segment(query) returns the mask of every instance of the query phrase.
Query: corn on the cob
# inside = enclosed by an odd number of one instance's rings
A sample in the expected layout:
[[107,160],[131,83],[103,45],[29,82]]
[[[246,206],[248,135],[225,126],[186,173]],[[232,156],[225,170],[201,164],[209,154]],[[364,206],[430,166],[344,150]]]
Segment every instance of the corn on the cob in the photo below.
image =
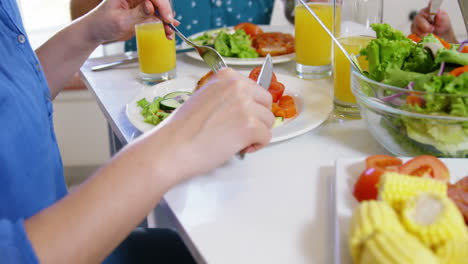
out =
[[414,196],[420,192],[432,192],[446,195],[447,191],[447,185],[443,182],[431,179],[405,175],[393,172],[388,172],[381,176],[379,183],[379,199],[388,203],[399,213],[405,201]]
[[350,236],[349,245],[351,254],[355,263],[358,263],[362,247],[366,240],[375,233],[383,231],[396,232],[406,232],[401,224],[395,211],[387,204],[381,201],[364,201],[355,210],[351,222]]
[[401,215],[402,222],[408,231],[417,237],[427,246],[433,249],[440,247],[450,240],[460,238],[466,237],[468,232],[465,226],[463,217],[454,204],[446,195],[433,193],[420,193],[405,203]]
[[468,263],[468,236],[463,239],[451,240],[437,250],[436,252],[440,259],[442,264],[464,264]]
[[417,239],[408,233],[398,232],[393,233],[385,231],[387,232],[382,232],[376,233],[367,240],[364,246],[360,262],[356,262],[354,263],[367,264],[438,264],[439,260],[433,252],[427,248]]

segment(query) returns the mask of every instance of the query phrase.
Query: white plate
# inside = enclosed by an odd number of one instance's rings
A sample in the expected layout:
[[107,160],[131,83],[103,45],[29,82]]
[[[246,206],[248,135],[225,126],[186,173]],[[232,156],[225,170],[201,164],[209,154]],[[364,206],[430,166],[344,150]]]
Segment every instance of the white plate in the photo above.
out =
[[[243,58],[223,57],[225,61],[228,65],[263,65],[264,57],[253,58],[247,59],[248,58]],[[262,30],[265,32],[277,32],[288,33],[294,35],[294,28],[286,26],[277,26],[261,25]],[[283,55],[277,56],[273,56],[272,61],[274,64],[287,62],[293,60],[295,57],[295,52],[290,54]],[[200,61],[203,61],[199,54],[194,51],[185,53],[190,57]],[[204,31],[192,35],[187,38],[191,39],[196,38],[204,33]],[[182,49],[188,48],[192,47],[185,43],[180,44]]]
[[[282,82],[285,86],[285,94],[293,96],[296,103],[298,114],[296,117],[286,120],[282,126],[277,127],[272,130],[272,138],[271,142],[276,142],[288,139],[305,133],[315,128],[325,121],[332,110],[332,98],[323,87],[329,87],[322,81],[305,81],[292,76],[280,74],[276,74],[278,81]],[[126,105],[126,113],[129,120],[136,128],[142,132],[148,131],[155,126],[145,123],[143,118],[140,113],[141,109],[138,107],[136,102],[144,97],[151,102],[155,96],[163,96],[171,92],[178,91],[193,91],[200,76],[188,76],[179,78],[161,83],[157,85],[143,88],[139,94],[130,102]]]
[[[338,159],[336,163],[336,173],[332,190],[332,197],[334,200],[334,207],[332,207],[332,216],[334,224],[332,232],[334,236],[332,250],[333,250],[334,262],[336,264],[352,264],[352,260],[348,249],[349,227],[353,210],[358,204],[352,193],[353,186],[365,167],[365,158],[361,158],[359,159]],[[451,178],[451,182],[455,182],[460,179],[468,175],[467,159],[440,159],[446,164],[450,171]]]

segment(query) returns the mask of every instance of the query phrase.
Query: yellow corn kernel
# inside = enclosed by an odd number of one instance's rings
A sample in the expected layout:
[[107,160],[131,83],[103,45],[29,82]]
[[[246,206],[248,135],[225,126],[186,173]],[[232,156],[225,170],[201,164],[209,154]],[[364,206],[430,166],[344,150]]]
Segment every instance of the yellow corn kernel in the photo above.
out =
[[418,239],[407,233],[397,232],[392,233],[392,232],[385,231],[385,232],[376,233],[367,240],[363,248],[362,254],[360,262],[355,262],[353,263],[368,264],[436,264],[440,263],[439,260],[433,252],[422,244]]
[[363,201],[355,210],[351,219],[349,247],[354,263],[358,263],[360,257],[361,249],[366,240],[376,232],[386,231],[393,232],[406,232],[401,224],[395,211],[387,204],[381,201],[370,201]]
[[463,217],[454,203],[445,195],[433,193],[420,193],[405,203],[402,212],[401,217],[403,224],[409,232],[413,234],[417,237],[427,246],[433,249],[440,247],[450,240],[455,239],[462,239],[468,235]]
[[448,241],[445,245],[437,249],[436,254],[440,259],[442,264],[464,264],[468,263],[468,237],[464,237],[466,238],[453,240]]
[[393,172],[388,172],[383,174],[379,182],[379,199],[389,203],[391,207],[400,212],[400,211],[405,201],[421,192],[432,192],[446,195],[447,191],[447,184],[443,182],[427,178],[418,177],[401,174]]

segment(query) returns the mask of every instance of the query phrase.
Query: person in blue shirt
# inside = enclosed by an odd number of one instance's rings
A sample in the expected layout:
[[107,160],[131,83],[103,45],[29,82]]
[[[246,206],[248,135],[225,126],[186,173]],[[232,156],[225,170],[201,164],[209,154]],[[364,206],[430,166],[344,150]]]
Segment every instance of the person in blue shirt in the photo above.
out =
[[[206,172],[220,165],[242,149],[248,152],[254,151],[269,143],[274,118],[270,111],[271,99],[269,93],[247,78],[230,69],[225,69],[217,73],[212,81],[197,92],[162,126],[142,136],[127,146],[84,183],[71,193],[67,192],[63,176],[63,168],[53,128],[52,115],[52,100],[98,45],[133,34],[135,24],[154,19],[154,12],[157,7],[165,22],[175,22],[167,0],[107,0],[91,12],[62,30],[34,52],[29,44],[15,0],[1,0],[0,8],[0,113],[0,263],[98,263],[104,260],[130,233],[171,187],[189,178]],[[168,38],[173,37],[172,31],[166,31]],[[232,105],[236,105],[236,111],[232,111]]]
[[[245,0],[241,1],[237,0],[172,0],[175,13],[175,17],[182,25],[178,28],[184,35],[188,36],[203,31],[216,28],[236,25],[242,22],[250,22],[256,24],[269,24],[275,0]],[[83,15],[99,4],[103,0],[71,0],[71,18],[75,19]],[[125,51],[136,51],[136,39],[132,38],[125,42]]]

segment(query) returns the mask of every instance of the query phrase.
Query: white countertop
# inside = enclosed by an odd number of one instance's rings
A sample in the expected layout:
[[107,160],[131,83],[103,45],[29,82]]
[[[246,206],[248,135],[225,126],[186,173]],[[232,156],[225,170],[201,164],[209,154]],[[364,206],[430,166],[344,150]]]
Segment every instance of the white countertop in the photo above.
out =
[[[387,153],[374,139],[365,127],[363,121],[338,121],[332,117],[319,127],[301,136],[285,141],[273,144],[256,153],[247,155],[244,161],[234,159],[207,175],[200,176],[178,186],[165,195],[167,213],[173,217],[173,222],[199,262],[214,263],[331,263],[331,220],[329,216],[330,201],[328,195],[330,176],[334,175],[334,163],[336,158],[361,157],[379,153]],[[90,72],[90,66],[104,62],[116,60],[116,56],[90,60],[82,67],[82,74],[88,86],[94,93],[106,118],[114,131],[123,142],[129,142],[140,134],[129,122],[125,115],[125,106],[141,88],[138,82],[138,65],[131,65],[123,68],[99,72]],[[186,73],[197,73],[201,76],[209,70],[202,63],[189,58],[183,54],[177,56],[177,75],[182,76]],[[275,65],[275,73],[293,74],[294,62]],[[241,70],[250,70],[251,67],[235,67]]]

